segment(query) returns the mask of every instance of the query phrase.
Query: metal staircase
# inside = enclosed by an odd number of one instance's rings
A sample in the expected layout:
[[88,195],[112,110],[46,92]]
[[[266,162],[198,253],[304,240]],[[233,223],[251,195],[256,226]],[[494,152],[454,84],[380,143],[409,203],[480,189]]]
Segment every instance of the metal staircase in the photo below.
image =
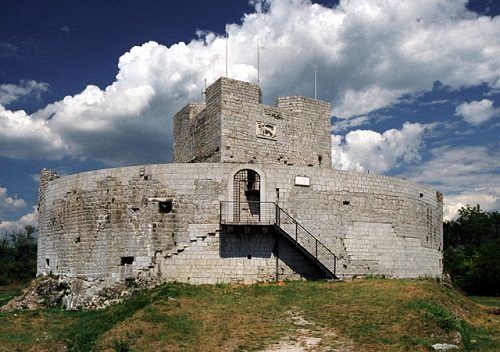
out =
[[247,202],[220,202],[220,225],[243,225],[274,226],[279,233],[306,256],[312,260],[326,275],[330,279],[337,279],[336,272],[337,257],[321,242],[291,216],[275,203],[270,202],[245,201]]

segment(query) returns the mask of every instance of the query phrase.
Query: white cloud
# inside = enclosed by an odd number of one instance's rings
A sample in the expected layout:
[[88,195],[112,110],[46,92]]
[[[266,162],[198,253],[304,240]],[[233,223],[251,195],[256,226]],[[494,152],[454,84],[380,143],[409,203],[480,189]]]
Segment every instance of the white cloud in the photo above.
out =
[[20,98],[28,95],[33,96],[38,99],[40,99],[42,93],[46,92],[50,86],[47,83],[37,82],[33,80],[21,80],[19,85],[11,84],[0,84],[0,104],[6,105],[15,101]]
[[463,206],[480,204],[483,209],[488,210],[500,209],[500,180],[498,176],[500,169],[500,155],[498,151],[490,150],[485,146],[472,146],[456,147],[444,146],[431,150],[431,159],[419,165],[413,167],[400,176],[431,185],[436,189],[444,193],[444,213],[446,218],[450,219],[456,216],[459,209]]
[[332,152],[333,166],[340,169],[349,170],[364,171],[368,170],[383,173],[398,165],[405,164],[420,160],[420,149],[422,145],[422,138],[427,126],[417,123],[412,123],[406,122],[403,126],[401,130],[393,129],[388,130],[381,134],[377,132],[369,130],[357,130],[349,132],[345,137],[344,142],[342,137],[338,136],[332,136]]
[[365,113],[389,106],[395,102],[401,96],[408,91],[404,90],[395,90],[385,89],[378,87],[369,87],[362,91],[356,91],[349,89],[345,92],[342,98],[342,104],[338,107],[333,109],[333,115],[341,117],[350,117],[361,113]]
[[0,217],[3,213],[7,212],[10,212],[18,210],[23,208],[26,206],[26,202],[22,199],[17,197],[17,194],[13,197],[8,195],[8,190],[6,189],[8,188],[0,187]]
[[346,119],[337,119],[333,122],[332,127],[332,131],[336,132],[336,133],[344,131],[367,124],[370,120],[368,116],[364,115],[363,116],[359,116],[354,118]]
[[461,116],[469,123],[473,125],[478,125],[487,121],[496,116],[500,115],[500,109],[493,107],[493,101],[488,99],[484,99],[480,101],[465,102],[456,107],[455,115]]
[[42,176],[38,173],[34,174],[31,175],[32,180],[36,183],[39,183],[40,181],[40,176]]
[[37,158],[52,159],[61,157],[69,151],[66,145],[62,140],[60,136],[53,132],[50,127],[50,121],[36,118],[21,110],[15,112],[7,110],[0,104],[0,155],[9,157],[22,159]]
[[490,191],[486,190],[466,191],[462,193],[453,195],[449,195],[444,198],[443,215],[444,220],[452,220],[458,217],[460,209],[467,206],[467,205],[472,206],[479,204],[483,210],[494,210],[498,209],[500,201],[500,189]]
[[440,99],[436,100],[427,102],[422,102],[418,104],[422,106],[426,106],[439,105],[449,103],[449,100],[447,99]]
[[[262,46],[260,53],[260,75],[265,101],[271,102],[278,95],[312,95],[314,91],[312,63],[316,52],[318,68],[318,98],[330,101],[336,115],[346,118],[367,114],[371,111],[395,104],[403,94],[419,94],[431,90],[436,80],[453,90],[485,83],[493,87],[500,77],[500,17],[477,16],[465,9],[466,1],[432,0],[422,1],[376,0],[342,0],[335,8],[328,8],[302,0],[254,1],[256,11],[244,16],[241,24],[228,24],[229,42],[229,75],[233,78],[256,82],[257,78],[256,55],[252,55],[259,39]],[[134,47],[119,59],[116,81],[104,89],[89,85],[83,92],[54,103],[30,116],[23,112],[2,110],[0,117],[0,144],[5,136],[9,136],[9,148],[0,147],[0,155],[22,158],[31,157],[59,158],[64,155],[93,158],[112,165],[166,161],[171,151],[171,116],[189,100],[198,100],[206,78],[208,85],[225,72],[225,39],[213,33],[199,31],[200,37],[186,43],[181,42],[169,47],[153,42]],[[364,132],[351,135],[352,143],[358,138],[367,138],[376,144],[377,136]],[[413,144],[408,151],[393,152],[412,159],[416,148]],[[385,170],[393,164],[395,157],[375,168]],[[17,119],[23,123],[28,134],[19,134]],[[40,130],[40,136],[30,132]]]
[[17,53],[19,48],[13,44],[8,42],[0,41],[0,57],[6,58],[13,57],[17,56]]
[[34,207],[33,205],[32,212],[25,215],[14,221],[0,221],[0,234],[5,233],[9,234],[17,232],[23,230],[28,224],[34,227],[38,227],[38,213],[35,205]]

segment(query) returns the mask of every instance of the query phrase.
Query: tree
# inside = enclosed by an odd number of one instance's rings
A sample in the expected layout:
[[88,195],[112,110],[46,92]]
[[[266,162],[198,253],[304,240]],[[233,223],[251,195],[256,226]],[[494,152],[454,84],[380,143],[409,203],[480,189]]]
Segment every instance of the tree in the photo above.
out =
[[24,231],[10,234],[0,239],[0,285],[3,285],[15,282],[25,282],[30,280],[36,276],[36,268],[37,246],[35,234],[35,228],[31,226],[26,226]]
[[473,207],[467,206],[459,210],[459,217],[455,220],[444,222],[444,270],[450,274],[453,283],[469,294],[500,295],[500,214],[496,212],[486,212],[477,205]]

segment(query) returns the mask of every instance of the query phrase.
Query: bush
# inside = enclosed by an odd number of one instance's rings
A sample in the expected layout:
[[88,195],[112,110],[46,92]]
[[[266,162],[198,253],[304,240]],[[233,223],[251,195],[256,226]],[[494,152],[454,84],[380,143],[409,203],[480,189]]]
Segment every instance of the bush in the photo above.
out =
[[37,244],[35,234],[35,228],[27,225],[24,231],[7,235],[0,239],[0,285],[4,285],[16,282],[25,282],[30,280],[36,276]]
[[500,214],[496,212],[485,212],[478,205],[474,207],[467,206],[459,210],[459,217],[455,220],[444,222],[444,269],[451,277],[454,284],[469,294],[488,295],[500,295]]

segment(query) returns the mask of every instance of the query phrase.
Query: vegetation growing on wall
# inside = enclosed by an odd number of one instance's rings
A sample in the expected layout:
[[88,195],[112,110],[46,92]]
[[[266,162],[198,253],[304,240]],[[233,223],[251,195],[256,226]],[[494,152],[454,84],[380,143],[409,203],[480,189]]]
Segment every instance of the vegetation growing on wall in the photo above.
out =
[[26,282],[35,277],[36,273],[37,243],[35,235],[35,228],[31,226],[27,226],[24,230],[16,233],[4,235],[0,240],[0,285],[5,285],[13,283]]
[[473,207],[467,206],[459,210],[459,217],[451,221],[445,221],[444,226],[444,269],[451,277],[454,284],[469,294],[488,295],[500,296],[500,213],[496,211],[492,212],[486,212],[477,205]]

